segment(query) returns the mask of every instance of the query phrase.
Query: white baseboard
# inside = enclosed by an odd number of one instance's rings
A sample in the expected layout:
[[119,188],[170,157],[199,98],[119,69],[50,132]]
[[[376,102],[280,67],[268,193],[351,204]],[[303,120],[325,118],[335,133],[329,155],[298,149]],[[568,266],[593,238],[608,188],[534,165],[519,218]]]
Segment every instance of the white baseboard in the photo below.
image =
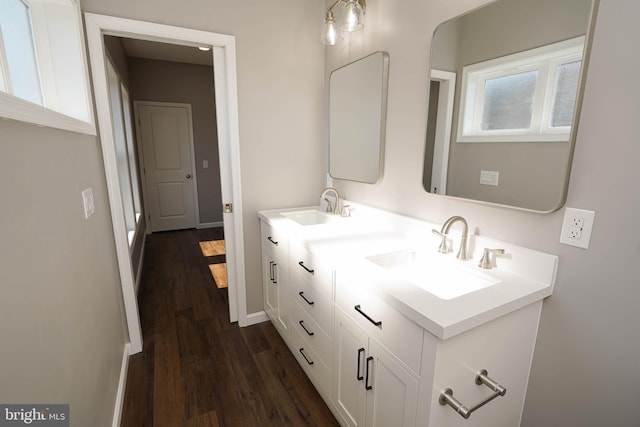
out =
[[126,343],[124,346],[120,375],[113,416],[112,427],[119,427],[121,422],[121,418],[123,409],[126,385],[129,360],[130,352],[130,343]]
[[218,222],[215,222],[201,223],[196,226],[197,229],[212,228],[218,227],[222,227],[224,224],[223,220]]
[[252,313],[247,315],[247,326],[249,326],[260,323],[264,322],[269,321],[269,319],[265,311],[259,311],[261,312]]

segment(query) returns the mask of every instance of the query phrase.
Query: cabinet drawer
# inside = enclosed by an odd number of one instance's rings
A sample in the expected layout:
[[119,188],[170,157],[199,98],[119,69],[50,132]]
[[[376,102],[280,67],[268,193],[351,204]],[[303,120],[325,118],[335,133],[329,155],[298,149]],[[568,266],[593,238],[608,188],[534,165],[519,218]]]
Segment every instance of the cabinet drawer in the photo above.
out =
[[297,303],[292,304],[291,324],[293,328],[297,329],[307,343],[318,355],[327,366],[332,366],[332,341],[330,337],[304,309]]
[[309,316],[330,336],[332,332],[333,318],[333,302],[323,293],[319,291],[303,278],[297,272],[290,275],[291,283],[291,298],[298,303]]
[[300,277],[305,279],[315,288],[326,295],[329,299],[333,300],[333,273],[331,267],[321,262],[315,254],[309,251],[301,245],[293,243],[291,246],[289,263],[292,271],[300,273]]
[[286,234],[272,227],[267,223],[261,220],[261,245],[264,251],[271,253],[274,257],[286,262],[288,255],[288,238]]
[[423,329],[384,302],[367,291],[366,284],[360,283],[352,276],[342,276],[339,270],[336,274],[336,304],[362,327],[373,337],[410,368],[415,374],[419,375],[422,353]]
[[324,363],[312,347],[308,346],[301,334],[299,328],[291,328],[291,348],[296,359],[303,368],[321,394],[325,396],[330,396],[331,388],[331,371]]

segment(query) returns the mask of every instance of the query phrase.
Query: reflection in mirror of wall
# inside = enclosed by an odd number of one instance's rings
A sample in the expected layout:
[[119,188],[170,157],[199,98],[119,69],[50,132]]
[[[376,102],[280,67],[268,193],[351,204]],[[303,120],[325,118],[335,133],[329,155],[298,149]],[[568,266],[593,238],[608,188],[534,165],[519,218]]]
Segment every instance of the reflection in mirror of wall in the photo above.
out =
[[431,77],[423,182],[425,190],[434,193],[541,212],[550,212],[559,209],[565,201],[588,53],[589,34],[595,14],[597,0],[499,0],[440,25],[434,34],[431,53]]
[[342,179],[373,184],[379,181],[382,176],[386,122],[387,91],[389,56],[384,52],[376,52],[361,59],[334,70],[329,77],[329,173],[332,178]]

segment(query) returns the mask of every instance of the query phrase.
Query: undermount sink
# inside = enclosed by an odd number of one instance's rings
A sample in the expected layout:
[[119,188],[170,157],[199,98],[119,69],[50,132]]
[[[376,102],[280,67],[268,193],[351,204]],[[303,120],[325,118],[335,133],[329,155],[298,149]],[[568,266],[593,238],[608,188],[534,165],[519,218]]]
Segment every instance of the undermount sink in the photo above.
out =
[[498,284],[500,280],[479,271],[471,270],[475,267],[471,264],[465,265],[463,261],[444,259],[444,255],[436,253],[428,254],[412,250],[405,250],[370,256],[366,259],[383,268],[394,275],[399,280],[408,281],[441,299],[449,300]]
[[279,214],[301,225],[305,226],[323,224],[330,223],[336,221],[337,217],[334,215],[325,213],[318,210],[313,210],[308,210],[288,212],[283,213]]

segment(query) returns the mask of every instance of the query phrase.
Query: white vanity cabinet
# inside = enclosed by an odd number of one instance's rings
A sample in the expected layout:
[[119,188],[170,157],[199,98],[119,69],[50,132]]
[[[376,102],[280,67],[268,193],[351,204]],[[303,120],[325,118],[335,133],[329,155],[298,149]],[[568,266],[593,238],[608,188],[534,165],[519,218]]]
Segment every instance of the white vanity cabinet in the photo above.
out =
[[263,297],[264,307],[266,313],[284,340],[288,342],[289,324],[288,317],[289,311],[287,297],[287,283],[289,274],[288,261],[288,236],[270,225],[262,221],[261,228],[262,270]]
[[[341,425],[345,427],[486,427],[517,427],[520,422],[543,299],[552,293],[558,257],[486,238],[476,238],[473,258],[477,260],[483,247],[502,247],[509,256],[499,260],[499,268],[478,273],[471,264],[461,264],[436,251],[438,241],[428,241],[427,252],[433,248],[433,258],[424,258],[435,267],[418,270],[427,277],[421,283],[429,289],[434,284],[463,287],[477,276],[489,274],[495,281],[482,288],[442,297],[413,283],[414,276],[401,276],[379,262],[380,254],[387,259],[392,255],[409,253],[415,233],[423,232],[422,241],[433,237],[426,231],[436,227],[384,212],[375,211],[371,229],[366,229],[352,218],[340,224],[341,218],[327,219],[311,207],[296,210],[261,212],[262,262],[265,311]],[[393,224],[398,231],[381,230],[378,224]],[[368,208],[358,206],[360,214]]]

